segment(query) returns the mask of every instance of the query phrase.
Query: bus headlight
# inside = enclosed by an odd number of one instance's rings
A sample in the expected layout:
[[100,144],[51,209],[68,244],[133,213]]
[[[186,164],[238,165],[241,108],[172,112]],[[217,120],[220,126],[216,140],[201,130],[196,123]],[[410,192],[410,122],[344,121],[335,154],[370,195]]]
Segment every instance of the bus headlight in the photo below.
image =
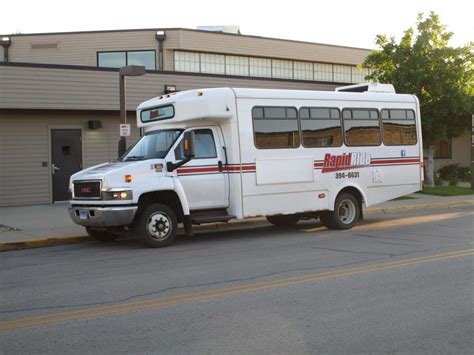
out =
[[131,190],[112,189],[103,191],[103,199],[106,200],[132,200],[133,198],[133,194]]

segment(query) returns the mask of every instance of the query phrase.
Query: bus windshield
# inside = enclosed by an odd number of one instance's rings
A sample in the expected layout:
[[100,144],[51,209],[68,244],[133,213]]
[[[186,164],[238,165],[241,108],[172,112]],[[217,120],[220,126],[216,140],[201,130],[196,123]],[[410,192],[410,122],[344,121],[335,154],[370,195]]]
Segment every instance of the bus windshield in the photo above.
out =
[[164,158],[171,147],[183,131],[182,129],[169,129],[167,130],[159,130],[150,132],[140,139],[136,144],[129,148],[119,160],[120,161],[147,160],[145,159],[160,159]]

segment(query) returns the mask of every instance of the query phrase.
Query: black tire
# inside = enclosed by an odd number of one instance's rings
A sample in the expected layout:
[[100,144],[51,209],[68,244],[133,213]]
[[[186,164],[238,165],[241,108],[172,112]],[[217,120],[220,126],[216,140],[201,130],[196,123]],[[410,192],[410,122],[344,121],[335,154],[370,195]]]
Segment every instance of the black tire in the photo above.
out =
[[94,229],[86,226],[86,230],[89,236],[94,239],[101,242],[111,242],[115,240],[120,236],[116,234],[114,234],[106,230]]
[[146,207],[141,211],[139,211],[133,230],[137,237],[145,246],[154,248],[167,246],[173,243],[176,235],[177,227],[177,219],[176,215],[172,209],[165,205],[157,203],[155,203]]
[[338,230],[348,229],[352,228],[359,220],[361,215],[361,205],[355,196],[349,193],[341,193],[336,199],[334,211],[325,211],[321,212],[320,217],[320,221],[322,225],[332,229],[340,229]]
[[300,218],[296,215],[275,215],[271,216],[266,216],[267,221],[272,224],[276,226],[283,227],[290,227],[294,226],[298,223],[299,219]]

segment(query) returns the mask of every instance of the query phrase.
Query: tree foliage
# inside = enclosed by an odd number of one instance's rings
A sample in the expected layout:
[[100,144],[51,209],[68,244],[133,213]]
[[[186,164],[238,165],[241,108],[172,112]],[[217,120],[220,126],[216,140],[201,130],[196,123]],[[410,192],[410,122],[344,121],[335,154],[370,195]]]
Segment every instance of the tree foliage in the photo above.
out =
[[423,138],[425,147],[433,146],[438,140],[456,137],[460,135],[471,126],[471,116],[474,110],[473,65],[473,42],[458,48],[449,47],[448,42],[453,36],[440,21],[439,16],[432,12],[427,18],[423,18],[423,14],[418,14],[416,31],[410,28],[406,31],[398,44],[393,37],[382,35],[376,36],[376,45],[381,48],[372,52],[365,60],[363,65],[372,68],[372,73],[365,79],[386,83],[392,83],[398,92],[414,94],[419,98],[421,111]]

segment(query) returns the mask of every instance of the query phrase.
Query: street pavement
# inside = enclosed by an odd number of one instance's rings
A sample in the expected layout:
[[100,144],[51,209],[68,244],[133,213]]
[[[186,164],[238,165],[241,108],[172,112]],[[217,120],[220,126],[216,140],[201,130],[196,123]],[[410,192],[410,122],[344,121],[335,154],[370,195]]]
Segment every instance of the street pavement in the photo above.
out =
[[174,246],[161,249],[144,249],[132,239],[106,244],[90,243],[6,252],[0,255],[0,350],[6,354],[46,353],[115,354],[119,353],[208,354],[251,354],[378,353],[471,354],[474,348],[473,295],[473,207],[431,210],[416,210],[387,214],[369,214],[361,224],[349,231],[331,231],[315,223],[305,223],[293,229],[281,229],[271,226],[227,231],[202,233],[193,237],[180,236]]
[[[0,207],[0,251],[3,244],[23,243],[20,247],[53,245],[68,242],[77,242],[86,240],[87,235],[84,228],[73,223],[67,212],[68,203],[58,203],[56,204],[23,206],[13,207]],[[409,195],[412,199],[391,201],[372,206],[364,210],[364,214],[391,212],[402,210],[448,207],[452,206],[457,207],[465,205],[474,206],[474,199],[472,195],[444,197],[417,193]],[[196,232],[221,229],[225,230],[238,228],[242,226],[265,223],[264,219],[258,218],[243,222],[234,220],[227,224],[223,223],[208,224],[202,227],[195,227]],[[10,246],[4,249],[9,250]]]

